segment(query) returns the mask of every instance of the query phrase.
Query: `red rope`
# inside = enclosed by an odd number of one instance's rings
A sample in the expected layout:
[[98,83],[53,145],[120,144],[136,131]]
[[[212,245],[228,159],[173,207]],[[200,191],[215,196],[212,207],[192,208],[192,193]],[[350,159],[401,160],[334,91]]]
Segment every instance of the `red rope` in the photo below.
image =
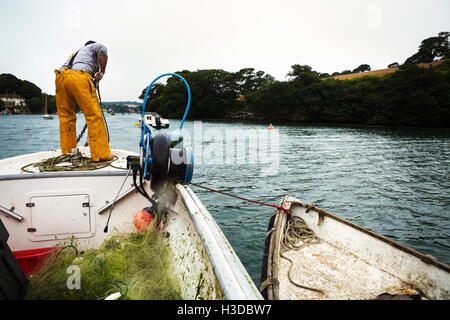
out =
[[277,208],[278,210],[282,210],[288,214],[292,213],[287,209],[281,206],[279,206],[275,204],[269,204],[262,202],[234,195],[224,192],[207,187],[193,183],[191,182],[192,185],[208,190],[214,192],[224,195],[247,201],[258,204],[268,206]]

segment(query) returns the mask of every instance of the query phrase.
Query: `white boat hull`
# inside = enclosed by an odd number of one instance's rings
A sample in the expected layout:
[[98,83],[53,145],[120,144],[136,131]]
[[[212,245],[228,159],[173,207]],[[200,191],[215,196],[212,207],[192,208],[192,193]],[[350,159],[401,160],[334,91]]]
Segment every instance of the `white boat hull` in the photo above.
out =
[[[156,121],[156,117],[154,114],[146,113],[144,118],[144,122],[145,124],[157,129],[158,127],[158,125]],[[160,127],[163,128],[169,128],[170,124],[170,122],[168,119],[162,118],[160,116]]]
[[[151,204],[135,190],[131,176],[126,177],[127,171],[109,167],[94,171],[25,173],[19,169],[24,165],[59,155],[59,151],[50,151],[0,160],[0,218],[10,234],[8,245],[14,253],[25,250],[56,247],[68,242],[74,237],[79,250],[97,248],[108,238],[117,233],[126,233],[135,231],[133,220],[136,212]],[[234,251],[212,217],[189,187],[178,184],[169,186],[172,196],[171,200],[161,205],[167,209],[165,214],[158,215],[161,220],[162,232],[168,232],[168,240],[174,254],[173,264],[182,285],[182,298],[187,299],[263,299]],[[119,167],[126,167],[126,157],[130,152],[119,150],[111,150],[119,159],[112,164]],[[111,215],[108,234],[104,232],[110,210],[122,183],[124,184]],[[80,148],[82,152],[89,155],[89,149]],[[148,183],[145,190],[151,195]]]

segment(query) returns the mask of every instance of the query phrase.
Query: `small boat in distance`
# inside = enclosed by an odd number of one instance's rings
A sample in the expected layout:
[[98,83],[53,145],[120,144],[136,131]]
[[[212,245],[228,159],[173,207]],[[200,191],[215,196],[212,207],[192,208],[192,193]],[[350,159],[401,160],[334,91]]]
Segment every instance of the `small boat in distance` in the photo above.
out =
[[268,130],[273,130],[274,128],[274,127],[271,123],[268,128]]
[[280,210],[270,219],[264,253],[261,278],[261,292],[267,300],[374,300],[419,300],[423,299],[442,300],[450,300],[450,266],[429,255],[423,254],[413,249],[315,206],[301,201],[289,196],[284,196],[281,205],[292,212],[287,214]]
[[145,115],[144,123],[145,123],[156,129],[167,128],[169,128],[170,123],[168,119],[162,118],[158,113],[154,112],[146,112]]
[[47,109],[47,95],[45,95],[45,99],[44,112],[43,118],[46,120],[52,120],[53,118],[54,117],[50,114],[48,114]]

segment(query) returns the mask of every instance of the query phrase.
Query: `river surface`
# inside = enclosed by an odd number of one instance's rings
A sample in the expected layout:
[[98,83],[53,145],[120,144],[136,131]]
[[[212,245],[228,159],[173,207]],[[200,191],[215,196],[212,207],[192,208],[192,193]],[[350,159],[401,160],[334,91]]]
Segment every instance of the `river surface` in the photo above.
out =
[[[290,195],[309,203],[314,202],[317,206],[434,257],[445,263],[450,264],[450,131],[434,129],[378,128],[310,125],[276,126],[275,130],[267,131],[267,125],[204,121],[187,121],[184,125],[185,145],[194,148],[195,164],[193,182],[233,194],[272,204],[279,204],[284,195]],[[257,285],[259,285],[264,242],[268,223],[274,209],[214,193],[191,186],[215,219]],[[53,120],[43,120],[41,115],[0,116],[0,158],[59,148],[58,116]],[[139,127],[134,127],[138,114],[112,115],[106,114],[112,147],[138,152]],[[84,116],[78,115],[77,130],[78,134],[84,124]],[[171,127],[166,131],[172,131],[179,127],[179,120],[171,119]]]

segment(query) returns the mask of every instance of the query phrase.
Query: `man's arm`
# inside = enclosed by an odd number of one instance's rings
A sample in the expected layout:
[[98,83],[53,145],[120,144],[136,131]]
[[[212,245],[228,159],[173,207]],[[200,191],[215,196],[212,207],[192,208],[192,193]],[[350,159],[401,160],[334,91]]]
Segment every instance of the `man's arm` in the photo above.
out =
[[95,79],[97,83],[102,79],[106,70],[106,68],[108,57],[107,55],[99,55],[98,59],[100,68],[99,72],[96,75]]

